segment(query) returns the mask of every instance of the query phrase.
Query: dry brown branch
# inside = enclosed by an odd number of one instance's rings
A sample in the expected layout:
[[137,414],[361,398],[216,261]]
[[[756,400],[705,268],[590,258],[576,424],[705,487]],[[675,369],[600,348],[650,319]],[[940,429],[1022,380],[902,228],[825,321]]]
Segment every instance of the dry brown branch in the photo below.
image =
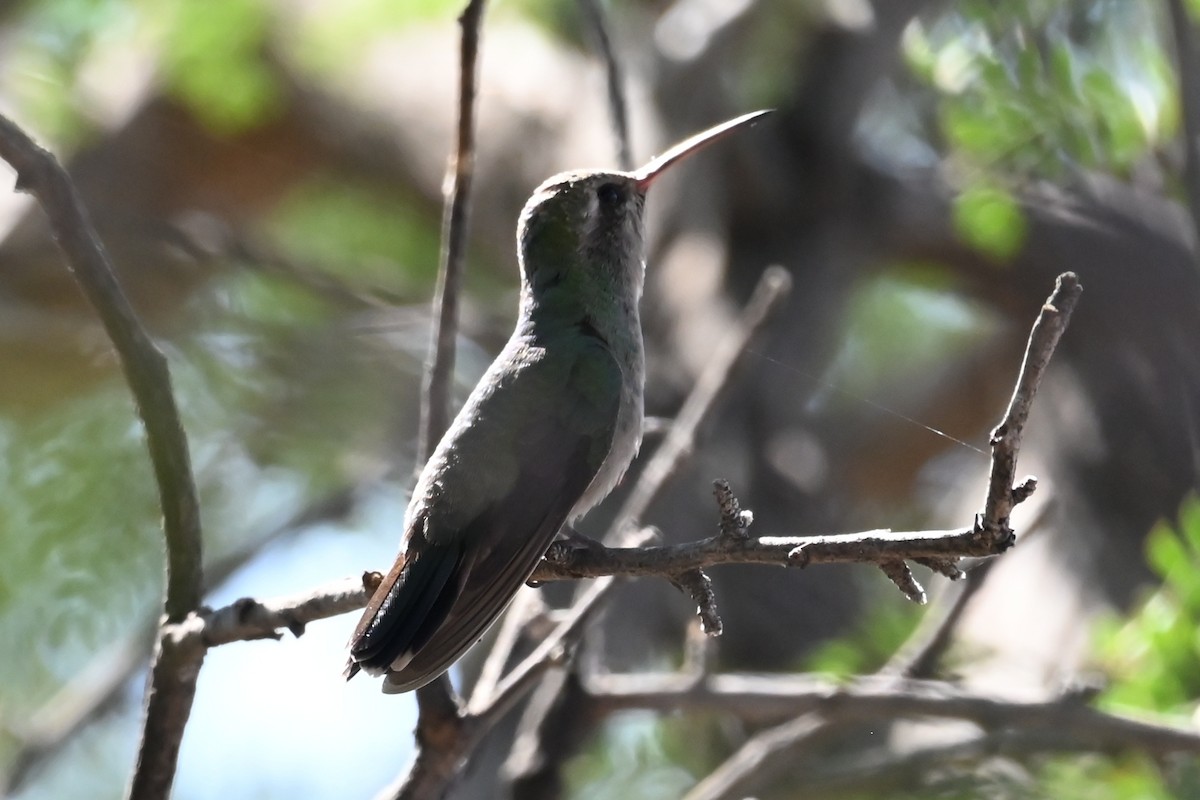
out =
[[465,264],[469,202],[474,170],[475,142],[475,110],[478,67],[479,34],[485,5],[485,0],[469,0],[458,21],[461,30],[460,73],[456,150],[449,163],[442,227],[442,245],[435,300],[436,326],[424,377],[421,430],[416,461],[418,471],[422,467],[447,428],[449,421],[449,398],[455,362],[455,341],[458,331],[458,309]]
[[[1011,546],[1015,538],[1008,521],[1012,508],[1030,497],[1037,479],[1027,478],[1018,487],[1013,485],[1017,457],[1026,420],[1040,381],[1082,291],[1074,273],[1064,273],[1058,277],[1054,291],[1044,305],[1033,325],[1014,392],[1002,421],[991,437],[992,465],[984,508],[968,538],[999,553]],[[766,774],[777,768],[828,724],[807,714],[783,725],[758,733],[689,794],[689,800],[714,800],[742,796]],[[911,597],[916,585],[903,561],[891,560],[885,571]],[[920,560],[940,571],[960,574],[948,554],[933,554]]]
[[1058,277],[1054,291],[1043,306],[1032,328],[1017,383],[1004,417],[991,436],[992,466],[984,509],[977,528],[998,544],[1011,543],[1013,534],[1008,524],[1012,508],[1031,494],[1036,484],[1032,478],[1014,487],[1016,462],[1026,421],[1037,389],[1060,338],[1067,326],[1083,288],[1074,272],[1065,272]]
[[[17,171],[16,188],[34,195],[48,217],[53,235],[66,257],[71,272],[96,311],[117,353],[144,426],[163,511],[167,556],[167,576],[163,620],[170,624],[182,621],[201,603],[202,569],[200,514],[187,443],[174,398],[167,360],[148,335],[118,284],[111,262],[68,175],[49,152],[39,147],[9,119],[0,116],[0,156]],[[203,651],[180,651],[164,635],[159,638],[146,697],[142,737],[128,793],[131,798],[166,798],[173,781],[180,742],[190,711]]]
[[683,571],[733,563],[801,567],[833,563],[869,563],[883,565],[897,561],[996,555],[1004,550],[983,539],[972,527],[945,531],[896,532],[879,530],[857,533],[805,536],[770,536],[736,539],[720,536],[680,544],[638,547],[581,546],[570,541],[554,543],[532,577],[539,582],[613,575],[624,577],[670,577]]
[[1179,84],[1179,103],[1182,118],[1183,134],[1181,138],[1184,152],[1184,187],[1194,235],[1200,238],[1200,138],[1200,92],[1200,54],[1197,50],[1192,19],[1183,0],[1168,0],[1171,31],[1174,42],[1174,53]]
[[751,739],[739,752],[688,794],[689,800],[741,797],[752,788],[744,782],[767,766],[768,760],[793,751],[793,744],[815,734],[823,724],[869,721],[874,724],[905,717],[926,717],[968,720],[986,731],[1033,737],[1051,732],[1059,739],[1060,749],[1095,752],[1142,751],[1158,757],[1173,753],[1200,754],[1200,731],[1179,728],[1163,722],[1146,721],[1100,711],[1082,704],[1074,694],[1038,702],[1024,702],[962,690],[943,682],[874,677],[840,684],[815,676],[717,675],[713,676],[636,674],[597,676],[584,683],[595,712],[606,714],[628,709],[677,710],[731,713],[748,722],[770,722],[794,718]]
[[632,170],[634,166],[628,124],[628,109],[624,89],[624,80],[620,63],[615,55],[604,12],[598,0],[579,0],[581,8],[594,35],[598,49],[605,65],[608,103],[610,121],[617,146],[618,166],[623,170]]
[[[442,244],[435,303],[435,327],[423,382],[422,415],[416,462],[420,470],[449,425],[449,404],[458,329],[458,307],[465,266],[469,202],[474,168],[475,112],[479,43],[485,0],[470,0],[458,18],[461,34],[457,134],[456,149],[448,170],[441,240]],[[444,674],[416,691],[418,714],[415,757],[411,767],[381,793],[380,797],[421,798],[440,796],[452,780],[470,739],[448,676]]]

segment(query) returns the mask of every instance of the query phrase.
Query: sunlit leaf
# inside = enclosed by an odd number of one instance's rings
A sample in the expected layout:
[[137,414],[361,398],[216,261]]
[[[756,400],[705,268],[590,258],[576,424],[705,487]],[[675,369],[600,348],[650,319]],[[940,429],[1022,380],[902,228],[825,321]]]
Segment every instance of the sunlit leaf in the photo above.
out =
[[191,106],[197,115],[218,132],[233,133],[253,126],[276,113],[283,91],[263,60],[269,21],[269,7],[258,0],[208,0],[204,3],[175,0],[169,21],[162,54],[162,67],[170,88]]
[[963,192],[956,198],[954,206],[954,219],[957,232],[966,242],[982,252],[1002,262],[1009,260],[1020,250],[1025,240],[1027,225],[1024,215],[1015,200],[1009,193],[992,186],[974,186]]

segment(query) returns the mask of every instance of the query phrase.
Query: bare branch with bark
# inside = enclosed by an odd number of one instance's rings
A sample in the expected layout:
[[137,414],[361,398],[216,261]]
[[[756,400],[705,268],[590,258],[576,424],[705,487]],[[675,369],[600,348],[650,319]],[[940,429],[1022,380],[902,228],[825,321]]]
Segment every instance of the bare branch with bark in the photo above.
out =
[[159,490],[167,552],[164,618],[146,693],[142,735],[128,794],[133,799],[166,797],[173,782],[180,743],[194,697],[203,650],[176,648],[167,633],[170,625],[184,620],[200,605],[202,589],[202,563],[200,511],[187,442],[173,394],[167,361],[146,331],[118,283],[110,260],[68,175],[49,152],[41,148],[13,122],[0,115],[0,156],[17,171],[17,189],[34,195],[48,217],[53,235],[66,257],[73,276],[96,311],[116,351],[145,428],[148,448]]

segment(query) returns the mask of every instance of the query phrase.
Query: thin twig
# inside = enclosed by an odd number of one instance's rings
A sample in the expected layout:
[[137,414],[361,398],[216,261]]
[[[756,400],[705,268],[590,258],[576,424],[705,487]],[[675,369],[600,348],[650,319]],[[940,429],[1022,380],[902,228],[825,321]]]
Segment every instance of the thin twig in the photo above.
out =
[[599,0],[579,0],[581,8],[593,33],[598,48],[606,67],[607,92],[610,122],[617,145],[618,164],[622,170],[632,170],[634,166],[628,124],[628,109],[624,89],[624,80],[620,63],[615,55],[605,15]]
[[988,559],[965,573],[965,580],[958,582],[953,589],[947,589],[955,594],[950,598],[941,597],[945,602],[937,608],[937,618],[927,617],[906,644],[898,650],[881,672],[885,674],[894,674],[909,678],[928,678],[933,676],[942,657],[949,648],[958,625],[970,602],[982,587],[988,575],[998,561]]
[[526,627],[535,616],[544,613],[546,606],[541,592],[525,589],[518,594],[512,605],[504,615],[494,640],[471,691],[472,696],[490,697],[495,691]]
[[469,203],[474,170],[475,142],[475,105],[478,75],[479,34],[486,0],[469,0],[458,20],[461,32],[459,99],[456,150],[449,164],[442,227],[442,244],[435,302],[436,325],[424,378],[421,428],[416,463],[421,469],[448,426],[450,392],[455,362],[455,341],[458,330],[458,308],[465,266]]
[[1174,51],[1179,89],[1179,104],[1181,112],[1184,159],[1184,186],[1194,236],[1200,241],[1200,54],[1197,50],[1192,20],[1183,0],[1167,0],[1174,43]]
[[992,465],[983,514],[979,522],[980,532],[1001,543],[1012,542],[1009,520],[1013,507],[1032,492],[1034,483],[1029,480],[1014,488],[1016,463],[1025,424],[1039,384],[1082,291],[1082,287],[1074,273],[1066,272],[1058,277],[1054,291],[1043,306],[1032,328],[1017,382],[1009,404],[1000,424],[991,435]]
[[[984,512],[978,516],[970,536],[983,548],[1001,552],[1010,547],[1015,538],[1009,523],[1012,508],[1032,495],[1037,480],[1028,477],[1020,486],[1013,486],[1017,457],[1026,420],[1037,388],[1082,290],[1074,273],[1065,273],[1058,278],[1054,292],[1043,306],[1033,325],[1014,392],[1002,421],[992,434],[992,463]],[[757,734],[688,794],[688,800],[722,800],[741,796],[752,791],[759,777],[785,761],[828,723],[823,720],[802,719]],[[902,561],[892,560],[889,576],[911,592],[917,584]],[[926,554],[917,560],[943,572],[959,573],[956,565],[944,554]],[[826,715],[827,709],[816,709]]]
[[[878,674],[893,675],[913,679],[931,678],[935,675],[938,665],[952,644],[958,627],[972,599],[978,594],[998,561],[987,559],[962,571],[965,579],[945,591],[939,598],[939,603],[927,614],[918,627],[880,670]],[[1041,529],[1052,503],[1043,498],[1026,518],[1020,540],[1022,544],[1028,543],[1030,537]]]
[[[159,492],[167,552],[164,618],[167,624],[182,621],[200,604],[202,589],[202,562],[200,512],[186,439],[172,391],[168,362],[145,330],[120,287],[109,258],[69,177],[50,153],[39,147],[9,119],[0,116],[0,156],[17,170],[17,189],[33,194],[45,210],[55,239],[66,256],[71,272],[99,316],[117,353],[143,423]],[[179,745],[190,712],[203,653],[175,651],[164,637],[159,640],[146,697],[142,737],[129,791],[130,798],[165,798],[173,782]]]
[[[459,298],[464,275],[469,203],[474,168],[475,106],[477,89],[479,43],[485,0],[469,0],[458,19],[461,35],[458,116],[456,150],[449,166],[441,237],[442,247],[435,304],[436,324],[423,382],[421,423],[416,464],[421,468],[448,427],[450,415],[450,392],[455,360]],[[444,675],[417,690],[418,716],[414,763],[397,781],[383,791],[382,797],[427,799],[441,795],[452,780],[469,744],[464,721],[448,677]]]

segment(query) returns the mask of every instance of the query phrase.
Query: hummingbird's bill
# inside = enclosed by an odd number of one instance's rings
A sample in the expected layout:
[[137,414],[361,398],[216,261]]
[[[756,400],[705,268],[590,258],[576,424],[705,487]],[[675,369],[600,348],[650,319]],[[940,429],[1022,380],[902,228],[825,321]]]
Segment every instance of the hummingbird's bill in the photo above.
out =
[[765,109],[743,115],[715,126],[692,136],[666,150],[632,173],[640,189],[644,192],[660,174],[679,161],[703,149],[709,145],[724,138],[734,131],[743,127],[752,126],[759,120],[774,110]]

